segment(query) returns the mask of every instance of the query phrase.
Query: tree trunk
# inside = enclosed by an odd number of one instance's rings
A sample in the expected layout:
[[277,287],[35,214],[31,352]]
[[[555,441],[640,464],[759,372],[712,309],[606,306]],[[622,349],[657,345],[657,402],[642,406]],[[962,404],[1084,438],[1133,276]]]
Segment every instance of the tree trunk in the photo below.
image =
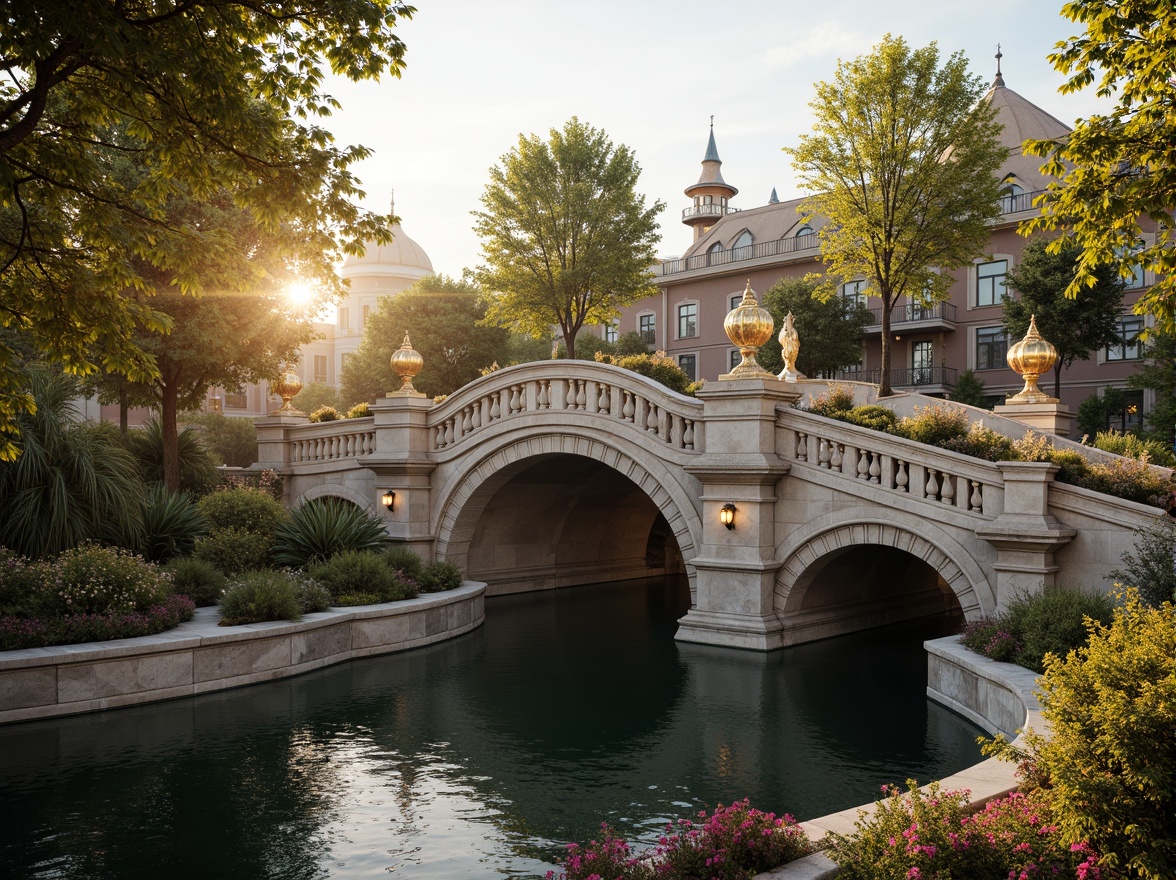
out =
[[562,333],[567,351],[568,360],[574,360],[576,356],[575,351],[575,339],[576,335],[575,331],[564,331]]
[[119,412],[119,426],[120,434],[125,437],[128,429],[128,412],[129,408],[128,397],[128,393],[125,384],[120,387],[118,398]]
[[883,306],[881,310],[881,321],[882,325],[881,332],[881,357],[879,389],[879,397],[889,396],[892,392],[890,381],[891,357],[891,310],[892,304],[888,298],[883,298]]
[[169,492],[177,492],[180,488],[180,467],[178,441],[177,412],[178,389],[165,384],[162,389],[161,402],[161,428],[163,451],[164,484]]
[[1060,360],[1054,365],[1054,389],[1053,396],[1060,400],[1060,394],[1061,376],[1062,368]]

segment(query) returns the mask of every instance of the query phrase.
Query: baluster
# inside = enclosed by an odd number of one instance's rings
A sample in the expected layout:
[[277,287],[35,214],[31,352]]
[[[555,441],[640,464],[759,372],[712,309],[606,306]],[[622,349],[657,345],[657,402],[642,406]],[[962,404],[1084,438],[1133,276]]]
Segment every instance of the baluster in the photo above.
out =
[[460,436],[464,436],[470,433],[472,429],[471,418],[471,407],[465,407],[461,413],[461,419]]
[[952,475],[945,473],[943,475],[942,488],[940,500],[942,503],[950,505],[954,503],[955,493],[954,484],[956,479]]
[[882,453],[871,453],[870,457],[869,476],[869,481],[873,483],[880,483],[881,467],[880,459]]
[[694,449],[694,421],[687,418],[684,422],[684,429],[682,437],[682,448],[687,449]]
[[481,427],[482,421],[482,412],[484,404],[484,399],[480,399],[472,405],[471,424],[472,429],[476,430]]
[[624,421],[634,422],[635,413],[635,395],[628,391],[624,392],[625,398],[622,412]]
[[863,448],[858,448],[859,456],[856,471],[856,478],[861,479],[868,479],[869,473],[869,453]]
[[519,399],[520,391],[520,386],[516,385],[512,385],[510,388],[510,397],[509,408],[510,414],[515,414],[519,412],[521,408]]
[[971,481],[972,491],[969,501],[971,511],[982,512],[983,508],[983,496],[981,484],[977,481]]
[[647,413],[645,421],[645,429],[657,435],[658,433],[658,408],[651,402],[647,401]]
[[598,386],[599,396],[597,404],[597,411],[606,414],[610,414],[611,406],[611,389],[609,385],[602,384]]
[[904,492],[908,492],[908,482],[907,463],[902,460],[897,460],[897,472],[895,480],[895,486],[898,491]]
[[839,443],[832,443],[832,454],[830,458],[830,465],[831,469],[841,472],[843,467],[843,445]]
[[937,472],[933,469],[927,468],[928,479],[925,488],[925,493],[924,497],[933,500],[937,499],[939,491],[939,485],[936,476]]
[[436,433],[434,441],[435,448],[440,449],[444,448],[446,446],[445,435],[445,428],[443,423],[436,426]]
[[796,434],[796,440],[795,459],[799,461],[807,461],[808,443],[808,434],[798,431]]
[[830,442],[823,437],[818,440],[818,466],[824,468],[830,468]]
[[576,399],[575,398],[576,408],[582,410],[586,409],[586,380],[579,380],[577,384]]
[[500,417],[501,412],[500,407],[500,399],[501,391],[491,394],[491,403],[489,416],[491,422],[498,420]]
[[451,445],[454,441],[454,428],[455,418],[448,418],[445,423],[445,432],[446,446]]

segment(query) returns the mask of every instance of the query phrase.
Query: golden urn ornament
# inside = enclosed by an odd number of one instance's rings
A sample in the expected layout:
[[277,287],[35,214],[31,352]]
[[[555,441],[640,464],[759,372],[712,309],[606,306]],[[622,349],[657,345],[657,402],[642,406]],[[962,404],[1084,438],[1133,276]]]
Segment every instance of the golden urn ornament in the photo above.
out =
[[1057,399],[1049,396],[1040,390],[1037,383],[1040,376],[1053,368],[1057,359],[1057,349],[1040,335],[1033,315],[1027,332],[1024,338],[1009,348],[1006,358],[1008,365],[1017,372],[1022,374],[1025,384],[1021,392],[1006,400],[1005,404],[1042,403],[1058,403]]
[[774,321],[770,313],[759,305],[748,280],[740,305],[729,312],[724,321],[724,330],[733,344],[739,347],[743,360],[731,372],[720,377],[725,380],[753,378],[776,378],[757,363],[756,354],[761,346],[770,339],[774,328]]
[[390,361],[391,367],[403,380],[402,385],[398,391],[386,393],[388,397],[425,397],[423,393],[417,391],[411,381],[423,368],[423,357],[413,348],[407,331],[402,344],[392,355]]
[[272,391],[281,397],[283,404],[281,408],[271,413],[271,415],[291,415],[300,416],[305,414],[293,407],[291,400],[302,390],[303,384],[299,376],[290,369],[289,365],[284,365],[277,380],[271,387]]
[[799,338],[794,325],[793,315],[790,310],[785,317],[778,339],[781,345],[781,349],[784,368],[777,377],[787,382],[795,383],[799,375],[796,371],[796,360],[798,356],[800,345]]

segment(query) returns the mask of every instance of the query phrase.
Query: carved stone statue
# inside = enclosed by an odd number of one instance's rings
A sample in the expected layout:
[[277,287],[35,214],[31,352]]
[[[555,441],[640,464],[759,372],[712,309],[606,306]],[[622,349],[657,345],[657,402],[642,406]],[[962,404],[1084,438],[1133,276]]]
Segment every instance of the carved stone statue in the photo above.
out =
[[794,325],[793,315],[790,311],[785,317],[782,328],[778,336],[782,350],[782,358],[784,362],[784,368],[777,377],[787,382],[796,382],[798,377],[795,366],[800,346],[799,338]]

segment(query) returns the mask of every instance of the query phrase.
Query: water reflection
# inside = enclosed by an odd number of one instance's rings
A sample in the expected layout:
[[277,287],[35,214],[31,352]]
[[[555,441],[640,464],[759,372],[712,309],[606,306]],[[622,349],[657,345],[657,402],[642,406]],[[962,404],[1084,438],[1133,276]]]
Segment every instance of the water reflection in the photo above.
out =
[[839,639],[766,655],[675,643],[671,637],[686,600],[681,586],[625,584],[491,600],[485,627],[453,642],[395,656],[358,661],[292,680],[137,709],[0,728],[0,862],[12,877],[116,878],[190,876],[301,878],[542,874],[567,840],[590,836],[601,819],[648,838],[668,819],[746,795],[763,808],[809,817],[871,799],[881,783],[944,774],[977,760],[974,727],[925,700],[921,638],[939,634],[912,626]]

